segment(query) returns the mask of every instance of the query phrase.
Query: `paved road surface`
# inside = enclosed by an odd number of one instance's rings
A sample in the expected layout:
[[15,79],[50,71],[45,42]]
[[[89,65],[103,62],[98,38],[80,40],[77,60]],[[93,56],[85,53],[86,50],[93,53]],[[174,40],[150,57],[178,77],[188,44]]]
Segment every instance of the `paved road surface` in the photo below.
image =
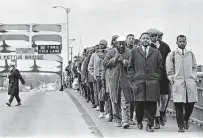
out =
[[[23,101],[21,107],[17,107],[13,106],[11,107],[7,107],[5,103],[8,97],[5,93],[0,93],[0,133],[0,137],[15,137],[13,136],[22,137],[40,137],[44,136],[51,137],[49,136],[56,137],[71,137],[73,136],[94,137],[90,130],[81,116],[81,114],[78,110],[75,105],[69,97],[69,96],[66,92],[52,91],[45,91],[41,92],[31,92],[33,93],[25,92],[21,93],[21,97]],[[13,105],[15,106],[16,102],[14,99]]]

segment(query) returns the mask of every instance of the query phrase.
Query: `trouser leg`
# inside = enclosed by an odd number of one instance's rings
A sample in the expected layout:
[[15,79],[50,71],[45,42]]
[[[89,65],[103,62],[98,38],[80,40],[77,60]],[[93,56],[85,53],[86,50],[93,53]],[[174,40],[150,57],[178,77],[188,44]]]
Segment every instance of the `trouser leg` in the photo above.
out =
[[138,124],[142,123],[144,114],[145,106],[145,102],[141,101],[137,101],[135,102],[136,108],[136,117],[137,123],[140,123]]
[[98,106],[99,106],[99,103],[97,89],[97,83],[95,82],[93,83],[94,87],[94,95],[95,105]]
[[195,103],[193,102],[191,103],[186,103],[184,108],[185,108],[184,122],[185,120],[187,123],[192,113],[194,106]]
[[19,98],[19,94],[16,94],[15,97],[18,103],[22,102],[21,101],[20,96]]
[[[97,83],[97,92],[99,95],[102,85],[101,77],[97,77],[97,81],[96,79]],[[100,105],[99,103],[100,112],[104,112],[104,103],[106,102],[102,101],[99,100]]]
[[135,103],[136,102],[132,101],[130,103],[130,118],[132,121],[133,118],[133,114],[135,109],[134,106],[135,108]]
[[100,112],[104,112],[104,109],[105,101],[100,101],[99,107],[100,111]]
[[121,114],[121,92],[119,88],[118,95],[118,99],[117,103],[115,102],[111,99],[112,103],[112,107],[113,117],[114,118],[116,122],[121,122],[122,117]]
[[9,103],[13,103],[12,102],[14,98],[14,97],[15,96],[11,95],[10,94]]
[[93,86],[93,82],[90,82],[88,86],[89,86],[90,93],[90,97],[92,105],[96,104],[95,103],[94,94]]
[[184,104],[182,103],[174,103],[175,105],[176,116],[177,122],[178,127],[184,127],[184,121],[183,108]]
[[112,115],[112,104],[110,98],[106,101],[105,102],[105,109],[106,113]]
[[127,101],[124,95],[124,91],[122,89],[121,91],[121,102],[122,116],[122,122],[125,123],[129,123],[130,115],[130,101]]
[[163,112],[165,111],[163,110],[165,110],[168,98],[168,94],[161,94],[160,101],[160,111]]
[[154,121],[156,113],[157,103],[157,101],[146,101],[146,114],[148,119],[147,124],[147,125],[152,127],[153,125],[154,127]]

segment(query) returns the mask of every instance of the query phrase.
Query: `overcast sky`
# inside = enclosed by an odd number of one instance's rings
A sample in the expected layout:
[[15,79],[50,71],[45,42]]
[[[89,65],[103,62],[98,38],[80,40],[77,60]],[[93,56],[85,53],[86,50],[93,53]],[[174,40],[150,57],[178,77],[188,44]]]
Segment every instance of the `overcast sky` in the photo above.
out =
[[17,23],[66,23],[66,14],[64,10],[60,9],[53,9],[52,5],[59,5],[71,8],[69,16],[70,38],[74,38],[77,40],[70,45],[74,47],[74,55],[82,51],[83,47],[96,45],[100,39],[105,39],[110,43],[112,35],[116,34],[125,36],[129,33],[134,34],[136,38],[139,38],[140,34],[150,28],[156,28],[164,32],[163,40],[170,45],[170,46],[173,51],[176,47],[176,37],[180,34],[185,34],[188,38],[188,43],[187,48],[192,50],[196,56],[198,64],[203,64],[203,59],[200,46],[203,44],[202,33],[203,35],[203,1],[201,0],[129,0],[1,0],[0,7],[0,11],[1,23],[10,23],[8,24]]

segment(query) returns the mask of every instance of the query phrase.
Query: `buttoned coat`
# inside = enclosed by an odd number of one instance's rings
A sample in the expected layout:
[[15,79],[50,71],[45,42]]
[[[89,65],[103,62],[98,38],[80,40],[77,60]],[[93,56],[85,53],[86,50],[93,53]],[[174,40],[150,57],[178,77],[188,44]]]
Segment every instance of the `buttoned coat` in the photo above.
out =
[[186,95],[187,93],[188,101],[189,102],[197,102],[197,93],[196,78],[197,80],[196,72],[197,66],[195,56],[192,52],[188,51],[183,55],[179,51],[177,48],[176,51],[174,51],[168,54],[166,61],[166,68],[168,77],[171,82],[174,81],[174,82],[172,85],[172,91],[173,101],[176,102],[181,102],[186,103]]
[[149,50],[147,56],[145,54],[142,48],[142,46],[135,48],[131,51],[130,61],[128,69],[129,78],[131,83],[130,84],[134,91],[134,100],[137,101],[156,101],[159,99],[160,93],[160,88],[159,84],[160,76],[162,68],[162,58],[160,53],[159,50],[149,47]]

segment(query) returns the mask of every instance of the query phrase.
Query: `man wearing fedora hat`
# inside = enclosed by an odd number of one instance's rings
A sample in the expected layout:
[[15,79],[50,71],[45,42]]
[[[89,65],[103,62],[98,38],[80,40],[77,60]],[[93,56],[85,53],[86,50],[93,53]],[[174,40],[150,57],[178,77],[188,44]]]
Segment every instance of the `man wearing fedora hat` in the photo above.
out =
[[10,62],[9,67],[10,65],[10,71],[8,75],[9,80],[8,95],[10,95],[9,101],[6,104],[10,107],[12,102],[14,98],[15,97],[18,103],[16,106],[20,106],[21,104],[21,100],[19,96],[19,79],[24,86],[25,84],[25,82],[19,71],[15,66],[15,63],[14,62]]

